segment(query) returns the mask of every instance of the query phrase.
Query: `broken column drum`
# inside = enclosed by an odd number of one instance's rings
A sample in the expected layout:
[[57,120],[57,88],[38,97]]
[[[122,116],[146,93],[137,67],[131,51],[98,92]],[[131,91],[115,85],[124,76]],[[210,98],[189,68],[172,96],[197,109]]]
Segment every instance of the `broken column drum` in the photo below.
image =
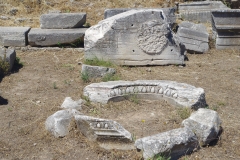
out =
[[84,40],[85,54],[85,59],[92,59],[96,57],[100,59],[109,60],[113,61],[118,64],[123,65],[156,65],[179,64],[184,64],[184,57],[185,47],[179,41],[177,37],[171,30],[168,24],[167,19],[163,11],[158,9],[148,9],[144,10],[131,10],[114,16],[104,20],[93,26],[86,31]]

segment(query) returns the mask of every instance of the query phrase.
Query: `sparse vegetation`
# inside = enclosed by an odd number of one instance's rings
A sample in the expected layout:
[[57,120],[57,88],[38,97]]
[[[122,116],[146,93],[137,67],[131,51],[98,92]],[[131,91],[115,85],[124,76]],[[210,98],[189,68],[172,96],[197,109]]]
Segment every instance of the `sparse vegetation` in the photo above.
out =
[[172,158],[161,154],[158,154],[156,155],[152,158],[148,160],[170,160]]
[[81,72],[81,79],[82,79],[84,83],[86,83],[90,82],[90,78],[88,73],[87,72],[83,72],[82,74]]
[[6,60],[6,55],[4,55],[4,58],[0,57],[0,76],[3,76],[9,73],[9,69],[10,65],[9,64]]
[[58,89],[56,82],[53,83],[53,88],[56,89]]
[[93,59],[85,59],[84,64],[95,66],[111,67],[114,67],[114,65],[111,61],[107,61],[102,59],[99,59],[99,58],[95,56]]
[[177,109],[177,113],[181,118],[182,119],[187,119],[190,115],[192,111],[190,108],[184,107],[183,108],[179,108]]
[[109,74],[104,75],[102,79],[103,82],[111,81],[115,81],[120,80],[120,77],[118,75],[109,73]]

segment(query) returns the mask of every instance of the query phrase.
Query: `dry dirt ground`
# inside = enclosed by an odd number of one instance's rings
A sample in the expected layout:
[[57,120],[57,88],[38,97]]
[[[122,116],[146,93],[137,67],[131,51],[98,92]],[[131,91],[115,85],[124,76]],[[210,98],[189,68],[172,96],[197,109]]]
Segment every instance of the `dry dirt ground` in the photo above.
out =
[[[36,51],[31,50],[27,51],[23,51],[17,50],[17,55],[23,64],[22,67],[14,69],[13,73],[1,79],[0,86],[0,159],[44,159],[69,159],[110,160],[120,159],[124,160],[141,159],[141,153],[135,150],[129,151],[105,150],[100,148],[94,143],[89,141],[77,130],[76,125],[72,123],[69,135],[63,138],[55,138],[45,130],[45,121],[47,117],[59,110],[64,98],[69,96],[76,100],[82,97],[82,92],[84,87],[89,84],[82,81],[80,76],[81,66],[77,63],[83,60],[83,52],[72,49],[65,49],[49,51],[44,49]],[[186,66],[182,67],[173,65],[167,66],[137,67],[117,67],[117,73],[121,80],[138,80],[142,79],[157,80],[172,80],[185,83],[204,88],[208,107],[218,112],[222,121],[223,132],[216,142],[180,159],[185,160],[230,159],[234,160],[240,159],[240,125],[239,121],[240,109],[240,50],[232,50],[218,51],[213,49],[206,54],[188,54],[189,61],[186,61]],[[11,19],[5,20],[0,20],[0,26],[24,26],[39,27],[39,18],[41,14],[45,13],[49,10],[60,10],[63,12],[87,12],[87,22],[93,25],[103,18],[103,13],[106,8],[143,7],[161,7],[173,6],[174,1],[148,0],[139,0],[135,1],[123,0],[76,0],[72,2],[68,0],[0,0],[0,15],[8,16]],[[162,101],[146,101],[136,99],[131,101],[126,101],[104,105],[98,104],[85,105],[82,112],[88,115],[104,118],[114,119],[120,123],[137,138],[149,135],[179,127],[183,118],[179,114],[179,110]],[[19,9],[16,15],[12,15],[8,12],[13,8]],[[28,18],[28,20],[21,22],[16,21],[17,18]]]
[[[17,55],[23,64],[22,68],[15,68],[12,74],[3,78],[0,84],[1,94],[0,117],[0,130],[1,134],[0,139],[0,159],[99,159],[141,159],[141,153],[136,152],[136,150],[128,151],[105,150],[100,148],[92,142],[90,142],[77,130],[76,125],[72,123],[70,134],[63,138],[55,138],[45,130],[44,125],[46,118],[57,111],[62,103],[65,97],[69,96],[76,100],[82,97],[83,87],[90,83],[85,83],[81,80],[80,71],[82,66],[77,63],[83,60],[83,52],[71,49],[62,49],[58,51],[41,50],[37,51],[24,51],[17,50]],[[185,83],[204,88],[208,107],[217,111],[221,117],[222,123],[223,131],[217,143],[211,146],[205,147],[181,159],[240,159],[240,126],[239,122],[240,108],[240,51],[234,50],[219,51],[212,50],[204,54],[188,54],[188,60],[185,67],[172,65],[168,66],[134,67],[117,67],[117,73],[122,80],[140,80],[138,79],[172,80]],[[127,101],[112,103],[106,105],[94,104],[87,106],[83,106],[83,112],[89,115],[104,118],[110,118],[118,121],[137,138],[179,127],[182,120],[178,114],[178,110],[169,105],[165,102],[141,101]]]

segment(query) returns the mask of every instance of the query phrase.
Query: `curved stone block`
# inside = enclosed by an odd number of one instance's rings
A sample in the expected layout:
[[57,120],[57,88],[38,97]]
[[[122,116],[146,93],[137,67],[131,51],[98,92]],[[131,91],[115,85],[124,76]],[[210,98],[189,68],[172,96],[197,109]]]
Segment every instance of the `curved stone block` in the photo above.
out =
[[167,17],[163,10],[157,9],[146,9],[144,10],[131,10],[111,17],[99,22],[97,25],[93,26],[86,31],[84,39],[85,57],[87,59],[92,59],[96,57],[100,59],[109,60],[121,65],[157,65],[180,64],[184,64],[184,60],[185,46],[179,42],[178,38],[171,30],[168,23]]
[[183,126],[186,127],[190,128],[197,136],[200,143],[200,145],[206,145],[217,138],[219,132],[221,128],[221,122],[217,112],[209,109],[200,108],[195,112],[193,112],[189,118],[185,119],[182,123]]
[[[137,81],[113,81],[97,83],[93,83],[89,85],[84,88],[84,95],[89,97],[90,100],[94,102],[107,103],[110,101],[115,101],[124,100],[126,96],[133,94],[137,94],[138,98],[158,100],[166,100],[170,103],[175,106],[179,106],[188,107],[194,109],[201,108],[206,106],[205,95],[203,88],[197,88],[191,85],[183,83],[179,83],[174,81],[154,80],[139,80]],[[121,93],[118,91],[121,90]]]
[[130,141],[132,141],[132,138],[131,133],[124,129],[120,124],[115,121],[104,119],[97,118],[83,115],[76,115],[75,117],[76,123],[81,132],[87,137],[91,140],[100,140],[105,139],[103,140],[120,139],[124,139]]

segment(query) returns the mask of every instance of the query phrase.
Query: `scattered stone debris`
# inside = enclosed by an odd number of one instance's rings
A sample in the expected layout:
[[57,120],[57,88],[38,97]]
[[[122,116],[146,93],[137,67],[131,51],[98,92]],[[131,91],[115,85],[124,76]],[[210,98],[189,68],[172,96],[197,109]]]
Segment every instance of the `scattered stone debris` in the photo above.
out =
[[195,24],[191,22],[184,21],[179,24],[179,27],[177,31],[177,34],[180,38],[181,42],[185,45],[186,49],[190,52],[194,52],[203,53],[209,50],[209,44],[208,46],[209,39],[209,35],[206,28],[203,24]]
[[105,75],[110,74],[112,75],[115,74],[116,70],[113,68],[98,66],[92,66],[90,65],[82,64],[82,68],[81,73],[87,73],[87,74],[89,77],[90,78],[104,77]]
[[115,61],[114,62],[121,65],[160,65],[177,64],[184,65],[184,59],[185,49],[184,45],[180,43],[177,36],[173,33],[169,27],[166,16],[163,10],[155,9],[146,9],[144,10],[131,10],[114,16],[101,21],[96,25],[91,27],[86,31],[84,39],[85,57],[87,59],[92,59],[96,57],[100,59]]
[[66,109],[75,109],[81,111],[79,110],[83,110],[82,109],[81,105],[84,104],[84,100],[80,99],[77,101],[72,100],[72,98],[70,97],[66,97],[62,105],[61,104],[61,108]]
[[136,148],[142,150],[144,159],[148,159],[153,157],[158,154],[169,157],[171,157],[171,159],[177,159],[181,157],[183,155],[187,154],[191,152],[196,148],[198,148],[198,140],[195,134],[190,129],[186,128],[177,128],[179,129],[174,129],[169,131],[146,137],[139,139],[136,140],[135,143]]
[[223,10],[213,11],[212,14],[212,25],[213,39],[215,39],[216,43],[216,48],[219,49],[230,49],[235,48],[240,49],[240,31],[239,33],[240,27],[240,10],[238,9],[234,9],[230,10]]
[[48,117],[45,123],[45,128],[50,132],[56,137],[62,137],[66,136],[69,132],[70,123],[73,118],[76,114],[81,114],[80,112],[74,109],[69,109],[65,110],[62,110],[58,111],[52,115]]
[[14,65],[15,60],[16,58],[16,54],[15,50],[12,49],[0,48],[0,57],[3,61],[4,60],[9,63],[9,71],[11,71]]
[[18,10],[17,8],[12,8],[9,12],[10,15],[15,16],[17,14]]
[[41,29],[60,29],[75,28],[79,28],[83,26],[85,24],[86,20],[86,13],[51,13],[49,14],[45,14],[41,15],[40,20],[41,26],[40,24]]
[[0,19],[5,20],[11,19],[9,17],[5,16],[0,16]]
[[220,1],[204,1],[202,2],[190,2],[182,3],[178,4],[178,9],[179,15],[178,13],[177,17],[186,21],[197,22],[203,23],[210,22],[211,22],[211,11],[222,9],[230,9]]
[[174,81],[152,80],[139,80],[137,81],[113,81],[107,82],[93,83],[89,85],[84,88],[84,96],[89,97],[90,101],[104,103],[106,104],[110,101],[117,101],[124,100],[127,95],[133,94],[137,94],[139,98],[148,99],[163,100],[167,100],[171,105],[177,106],[188,107],[194,109],[201,108],[206,106],[205,94],[203,88],[197,88],[188,84],[182,83],[178,83]]
[[217,137],[221,129],[221,122],[217,112],[209,109],[200,108],[195,112],[193,112],[189,118],[184,120],[182,123],[182,126],[190,128],[197,136],[200,144],[202,146],[209,144],[212,141],[217,139],[219,137]]
[[21,47],[26,46],[27,42],[27,35],[30,29],[30,27],[0,27],[0,45],[5,46],[12,46]]

